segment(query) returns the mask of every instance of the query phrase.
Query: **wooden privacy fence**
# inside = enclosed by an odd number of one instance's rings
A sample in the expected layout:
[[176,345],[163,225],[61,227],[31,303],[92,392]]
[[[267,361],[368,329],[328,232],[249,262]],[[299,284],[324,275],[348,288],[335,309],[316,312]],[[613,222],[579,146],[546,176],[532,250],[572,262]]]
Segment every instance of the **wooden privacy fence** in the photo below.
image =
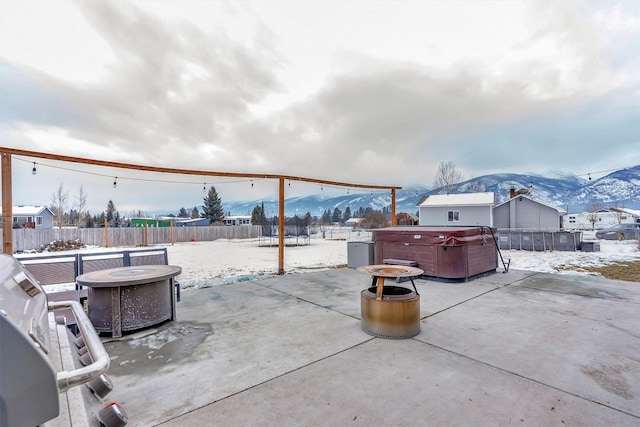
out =
[[259,238],[261,226],[201,226],[197,227],[142,227],[108,228],[107,233],[108,245],[105,239],[105,228],[58,228],[42,230],[34,229],[13,229],[14,246],[13,253],[36,249],[56,240],[66,241],[71,240],[81,240],[85,245],[105,247],[134,247],[161,244],[169,244],[173,242],[206,241],[211,241],[219,239],[240,239]]

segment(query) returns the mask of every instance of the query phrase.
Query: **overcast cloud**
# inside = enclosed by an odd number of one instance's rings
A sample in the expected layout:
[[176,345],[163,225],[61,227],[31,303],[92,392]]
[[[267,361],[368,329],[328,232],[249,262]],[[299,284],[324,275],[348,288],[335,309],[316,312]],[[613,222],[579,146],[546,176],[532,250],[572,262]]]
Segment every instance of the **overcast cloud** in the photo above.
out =
[[[634,1],[437,2],[275,1],[242,2],[192,1],[0,1],[0,146],[158,166],[253,173],[277,173],[368,184],[408,185],[416,183],[430,186],[440,162],[452,161],[466,178],[499,172],[592,174],[640,164],[640,2]],[[47,204],[60,182],[73,193],[83,183],[93,209],[112,197],[120,210],[200,205],[204,183],[182,177],[165,178],[195,182],[191,187],[146,184],[124,185],[127,177],[142,177],[132,172],[81,168],[76,165],[56,165],[95,173],[81,174],[48,167],[45,160],[34,178],[28,161],[14,166],[14,204]],[[223,199],[247,199],[275,193],[274,183],[216,183]],[[118,191],[101,189],[110,174],[121,177]],[[299,186],[299,193],[317,193],[317,187]]]

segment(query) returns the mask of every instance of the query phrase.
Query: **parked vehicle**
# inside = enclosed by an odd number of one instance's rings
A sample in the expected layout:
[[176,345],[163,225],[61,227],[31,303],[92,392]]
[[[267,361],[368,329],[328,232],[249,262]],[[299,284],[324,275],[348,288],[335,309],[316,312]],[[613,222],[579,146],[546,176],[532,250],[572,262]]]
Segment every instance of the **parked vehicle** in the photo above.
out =
[[596,232],[596,238],[600,239],[613,240],[623,240],[636,239],[640,238],[640,223],[626,223],[624,224],[618,224],[608,228],[600,230]]

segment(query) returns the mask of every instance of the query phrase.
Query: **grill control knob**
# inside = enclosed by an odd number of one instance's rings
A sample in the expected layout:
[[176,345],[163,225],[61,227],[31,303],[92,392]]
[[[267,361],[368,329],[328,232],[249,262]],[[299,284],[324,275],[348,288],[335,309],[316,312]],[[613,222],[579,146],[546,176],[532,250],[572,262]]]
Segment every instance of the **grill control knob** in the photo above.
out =
[[126,413],[122,407],[115,402],[111,402],[106,406],[98,412],[97,416],[99,421],[106,427],[120,427],[125,426],[128,422],[128,417]]
[[101,398],[103,398],[109,394],[113,389],[113,383],[110,379],[106,374],[101,374],[101,375],[87,383],[87,385],[92,392]]

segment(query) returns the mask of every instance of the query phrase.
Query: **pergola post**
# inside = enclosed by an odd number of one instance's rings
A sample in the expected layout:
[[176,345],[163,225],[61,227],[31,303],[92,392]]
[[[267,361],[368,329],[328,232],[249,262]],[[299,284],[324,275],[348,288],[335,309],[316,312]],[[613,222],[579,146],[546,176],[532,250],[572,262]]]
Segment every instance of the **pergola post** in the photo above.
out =
[[279,198],[278,217],[279,222],[278,225],[278,236],[279,240],[278,253],[278,274],[280,275],[284,274],[284,246],[285,242],[284,237],[285,229],[284,225],[285,221],[284,215],[285,209],[284,202],[285,204],[285,197],[284,190],[285,192],[284,178],[280,177],[279,180]]
[[396,226],[396,191],[393,187],[391,190],[391,224],[392,226]]
[[3,245],[2,249],[4,254],[13,255],[13,227],[12,198],[12,165],[11,154],[2,151],[1,167],[2,193],[2,233]]

